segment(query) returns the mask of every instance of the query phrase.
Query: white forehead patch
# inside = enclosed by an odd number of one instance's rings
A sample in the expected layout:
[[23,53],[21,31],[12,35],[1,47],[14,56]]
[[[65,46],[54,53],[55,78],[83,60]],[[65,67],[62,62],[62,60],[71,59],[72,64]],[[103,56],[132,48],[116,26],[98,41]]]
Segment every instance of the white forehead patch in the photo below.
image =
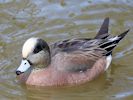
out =
[[31,38],[27,40],[24,44],[22,50],[22,56],[25,58],[27,58],[29,54],[31,54],[33,51],[37,42],[37,39],[39,38]]

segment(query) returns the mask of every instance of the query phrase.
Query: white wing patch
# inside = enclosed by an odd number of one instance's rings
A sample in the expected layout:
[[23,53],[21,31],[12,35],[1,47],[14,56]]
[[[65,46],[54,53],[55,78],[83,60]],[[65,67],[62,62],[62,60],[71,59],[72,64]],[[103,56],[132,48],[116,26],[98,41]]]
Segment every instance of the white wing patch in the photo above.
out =
[[24,44],[22,50],[22,56],[25,58],[27,58],[29,54],[31,54],[33,51],[37,42],[37,39],[39,38],[31,38],[27,40]]
[[112,60],[112,56],[110,54],[109,57],[108,55],[106,59],[107,63],[106,65],[105,72],[109,67],[110,65]]

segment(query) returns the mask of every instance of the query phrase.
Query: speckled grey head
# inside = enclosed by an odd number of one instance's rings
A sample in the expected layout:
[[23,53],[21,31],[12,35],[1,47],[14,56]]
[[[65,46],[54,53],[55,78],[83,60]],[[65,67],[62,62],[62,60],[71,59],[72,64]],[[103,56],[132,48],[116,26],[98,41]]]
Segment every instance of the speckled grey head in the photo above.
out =
[[40,65],[47,66],[50,62],[50,49],[48,45],[43,39],[37,38],[31,38],[27,40],[24,44],[22,50],[22,54],[23,60],[22,58],[21,64],[17,70],[18,71],[24,72],[30,67],[32,66],[30,65],[36,66]]

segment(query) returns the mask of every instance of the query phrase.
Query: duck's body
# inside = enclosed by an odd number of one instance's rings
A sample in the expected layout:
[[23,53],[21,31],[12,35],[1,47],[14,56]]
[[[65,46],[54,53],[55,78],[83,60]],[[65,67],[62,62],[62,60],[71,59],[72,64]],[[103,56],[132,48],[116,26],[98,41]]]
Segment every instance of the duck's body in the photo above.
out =
[[[16,74],[18,75],[19,79],[25,83],[30,85],[45,86],[52,86],[71,85],[80,84],[84,83],[93,79],[106,70],[109,66],[111,62],[112,58],[112,51],[114,48],[123,37],[127,34],[129,30],[115,37],[111,37],[108,33],[108,28],[109,20],[107,17],[95,38],[91,39],[86,38],[82,39],[70,39],[62,41],[57,42],[49,46],[47,44],[44,40],[37,38],[31,38],[25,42],[22,52],[23,59],[21,64],[19,68],[17,69]],[[37,70],[35,66],[39,66],[37,65],[41,65],[45,66],[45,68],[41,67]]]
[[[83,72],[70,72],[62,71],[57,69],[53,66],[49,66],[46,68],[41,70],[37,70],[33,72],[32,71],[30,75],[29,75],[27,80],[22,79],[22,78],[26,78],[25,76],[21,75],[19,76],[20,80],[24,80],[22,81],[29,85],[44,86],[70,86],[82,84],[89,81],[93,80],[95,78],[100,74],[104,72],[105,68],[106,61],[105,58],[103,58],[99,60],[95,66],[89,70],[89,69]],[[97,65],[98,63],[98,67]]]

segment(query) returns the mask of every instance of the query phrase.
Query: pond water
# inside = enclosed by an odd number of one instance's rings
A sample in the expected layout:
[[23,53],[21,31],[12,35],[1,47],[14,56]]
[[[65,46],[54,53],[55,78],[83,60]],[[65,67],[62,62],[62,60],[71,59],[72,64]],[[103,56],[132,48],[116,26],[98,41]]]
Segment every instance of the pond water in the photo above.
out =
[[[0,0],[0,91],[0,99],[3,100],[85,100],[121,100],[133,100],[133,29],[133,0]],[[26,86],[19,83],[16,78],[15,71],[19,65],[21,60],[21,49],[23,44],[25,40],[31,37],[40,37],[44,39],[49,43],[56,41],[61,40],[68,38],[79,37],[94,37],[101,25],[103,20],[106,17],[110,17],[110,25],[109,32],[114,35],[119,34],[130,28],[131,29],[129,33],[125,38],[113,52],[113,61],[108,71],[98,77],[94,80],[85,84],[79,86],[69,87],[63,87],[53,88]]]

